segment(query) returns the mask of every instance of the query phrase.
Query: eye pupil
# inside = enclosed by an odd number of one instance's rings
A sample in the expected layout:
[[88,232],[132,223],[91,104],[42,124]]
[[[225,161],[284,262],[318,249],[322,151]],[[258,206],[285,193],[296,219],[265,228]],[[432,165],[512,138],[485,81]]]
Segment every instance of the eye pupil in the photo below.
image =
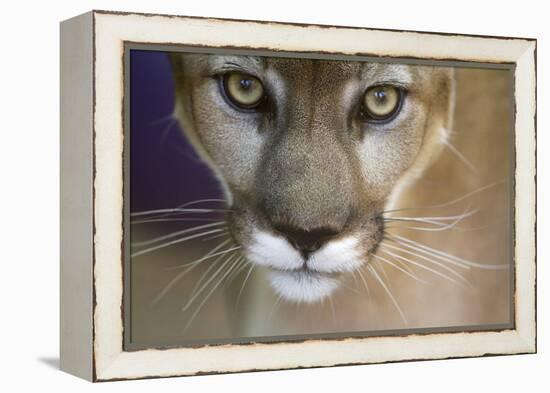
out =
[[382,90],[378,90],[374,92],[374,95],[377,101],[381,104],[382,104],[386,101],[387,97],[384,91]]
[[264,88],[260,80],[252,76],[235,72],[233,73],[224,74],[222,81],[222,90],[227,101],[231,104],[239,109],[244,109],[248,110],[255,109],[264,101],[265,95]]
[[252,86],[253,85],[253,81],[249,79],[241,79],[240,82],[241,88],[244,90],[249,90]]
[[362,115],[365,120],[372,122],[381,122],[390,121],[399,112],[402,100],[402,90],[392,85],[379,85],[369,88],[366,92],[363,99],[362,108]]

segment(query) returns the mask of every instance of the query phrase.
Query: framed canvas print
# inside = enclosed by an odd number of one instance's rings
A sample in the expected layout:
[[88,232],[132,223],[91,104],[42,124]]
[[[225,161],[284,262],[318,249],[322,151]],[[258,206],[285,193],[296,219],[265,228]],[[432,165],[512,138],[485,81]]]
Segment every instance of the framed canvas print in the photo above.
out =
[[61,23],[61,369],[81,377],[96,381],[526,353],[536,352],[535,158],[536,142],[536,43],[535,39],[479,36],[94,11]]

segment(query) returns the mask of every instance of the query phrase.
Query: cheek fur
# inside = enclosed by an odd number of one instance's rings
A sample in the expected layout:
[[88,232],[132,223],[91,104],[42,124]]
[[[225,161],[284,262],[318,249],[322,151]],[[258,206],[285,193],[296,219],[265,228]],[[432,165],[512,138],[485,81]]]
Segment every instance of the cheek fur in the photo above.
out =
[[423,143],[426,121],[423,104],[416,102],[404,102],[402,111],[396,120],[382,127],[373,127],[365,131],[365,136],[356,146],[355,152],[360,164],[364,184],[374,200],[382,200],[386,198],[398,180],[416,160]]

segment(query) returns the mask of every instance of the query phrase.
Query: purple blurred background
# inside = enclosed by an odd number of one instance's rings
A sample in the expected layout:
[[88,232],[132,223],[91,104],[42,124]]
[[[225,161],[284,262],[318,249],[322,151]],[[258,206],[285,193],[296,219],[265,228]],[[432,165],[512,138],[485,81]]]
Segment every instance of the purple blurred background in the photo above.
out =
[[130,55],[130,173],[131,179],[130,206],[131,212],[163,208],[172,208],[193,200],[222,197],[221,187],[209,168],[200,160],[176,121],[171,116],[174,104],[173,93],[174,86],[169,58],[167,52],[139,50],[131,50]]

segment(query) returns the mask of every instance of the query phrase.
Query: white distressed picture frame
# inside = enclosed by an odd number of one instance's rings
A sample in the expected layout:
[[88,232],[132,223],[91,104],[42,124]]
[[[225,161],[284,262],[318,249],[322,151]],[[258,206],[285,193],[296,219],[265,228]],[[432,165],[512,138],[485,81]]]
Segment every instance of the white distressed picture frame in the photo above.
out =
[[[536,39],[487,37],[279,23],[93,11],[61,23],[61,369],[91,381],[97,381],[311,367],[510,354],[533,353],[536,347]],[[515,131],[514,224],[515,258],[514,328],[497,331],[422,334],[399,336],[334,339],[315,339],[298,342],[239,344],[124,351],[123,285],[124,121],[124,43],[133,43],[243,49],[252,49],[420,59],[515,64]]]

